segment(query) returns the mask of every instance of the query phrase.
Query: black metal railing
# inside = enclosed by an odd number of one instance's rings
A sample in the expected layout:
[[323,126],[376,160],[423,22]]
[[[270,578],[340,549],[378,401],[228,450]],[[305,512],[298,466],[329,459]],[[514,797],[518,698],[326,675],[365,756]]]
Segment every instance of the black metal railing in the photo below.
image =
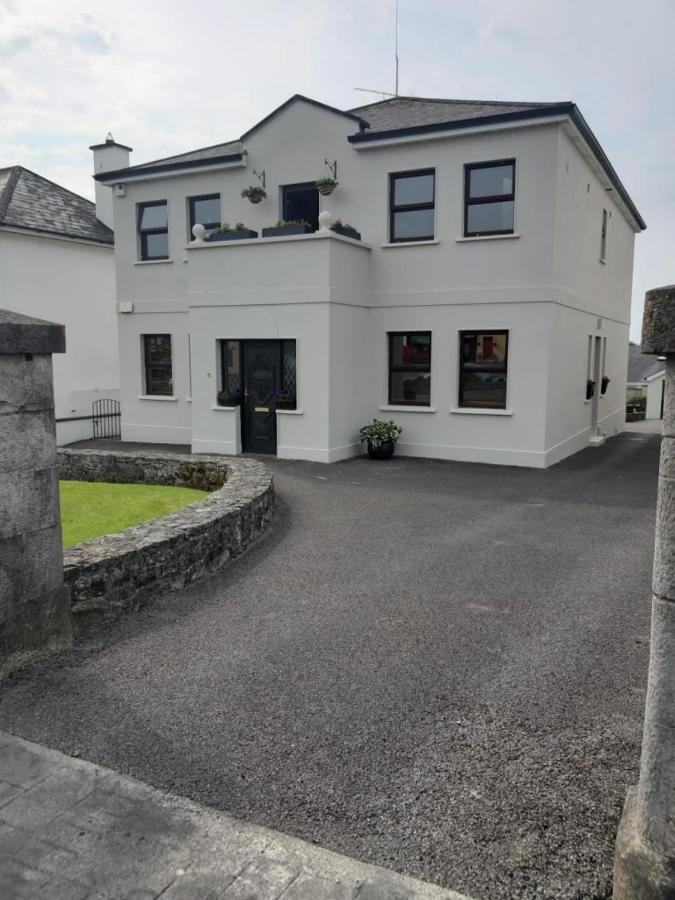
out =
[[112,399],[105,398],[96,401],[92,404],[93,438],[121,438],[121,419],[120,402]]

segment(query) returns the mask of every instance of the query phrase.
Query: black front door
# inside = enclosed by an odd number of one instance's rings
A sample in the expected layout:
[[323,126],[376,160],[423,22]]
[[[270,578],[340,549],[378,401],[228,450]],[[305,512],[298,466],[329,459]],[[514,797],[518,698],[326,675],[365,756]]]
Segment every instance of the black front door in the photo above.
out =
[[319,202],[319,194],[315,184],[310,182],[299,184],[282,186],[282,218],[287,221],[304,221],[311,225],[315,231],[318,230]]
[[242,415],[242,443],[244,452],[276,453],[277,444],[275,402],[273,394],[280,389],[281,377],[281,345],[279,341],[245,341],[242,346],[243,362],[243,393],[241,409]]

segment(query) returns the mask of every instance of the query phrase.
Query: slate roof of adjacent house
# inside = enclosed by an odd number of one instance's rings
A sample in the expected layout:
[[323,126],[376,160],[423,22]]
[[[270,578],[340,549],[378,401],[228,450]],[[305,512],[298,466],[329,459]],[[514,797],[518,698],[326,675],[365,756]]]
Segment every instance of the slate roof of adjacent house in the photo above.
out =
[[96,208],[94,203],[21,166],[17,165],[0,170],[0,227],[8,227],[110,245],[114,243],[114,232],[96,218]]
[[644,383],[651,377],[665,371],[665,358],[659,357],[649,354],[642,353],[639,344],[629,343],[629,349],[627,373],[627,383],[632,384]]

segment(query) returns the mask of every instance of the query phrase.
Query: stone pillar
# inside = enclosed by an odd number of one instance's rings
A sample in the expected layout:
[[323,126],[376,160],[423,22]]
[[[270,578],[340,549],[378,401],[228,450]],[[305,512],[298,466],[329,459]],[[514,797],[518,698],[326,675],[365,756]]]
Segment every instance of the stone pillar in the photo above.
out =
[[646,295],[642,339],[642,352],[666,357],[666,374],[663,431],[659,476],[652,597],[651,649],[639,785],[629,791],[617,839],[614,876],[614,900],[673,900],[675,896],[675,285],[649,291]]
[[40,652],[67,647],[72,639],[68,596],[64,584],[58,485],[51,353],[65,351],[65,327],[0,309],[0,678]]

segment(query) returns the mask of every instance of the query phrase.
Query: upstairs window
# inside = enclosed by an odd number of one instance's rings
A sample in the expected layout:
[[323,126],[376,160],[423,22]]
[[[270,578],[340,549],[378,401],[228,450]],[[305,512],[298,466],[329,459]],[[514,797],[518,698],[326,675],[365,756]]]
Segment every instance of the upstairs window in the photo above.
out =
[[460,336],[460,356],[459,407],[506,409],[508,346],[508,331],[461,331]]
[[390,174],[390,243],[434,240],[435,184],[435,175],[433,169]]
[[192,229],[195,224],[202,224],[206,230],[208,237],[221,225],[220,201],[220,194],[197,196],[188,198],[189,202],[189,240],[193,239]]
[[607,210],[603,208],[602,213],[601,235],[600,254],[600,261],[604,263],[606,259],[607,232],[608,220],[608,214]]
[[514,230],[515,168],[515,159],[500,161],[471,164],[465,165],[465,189],[464,236],[468,237],[507,234],[512,234]]
[[409,405],[430,406],[431,358],[431,332],[407,333],[389,333],[389,403],[393,405]]
[[140,247],[140,257],[142,261],[169,259],[167,200],[163,200],[138,204],[138,231]]
[[144,365],[145,371],[145,394],[151,396],[173,396],[172,369],[172,343],[170,334],[144,334],[143,339]]

